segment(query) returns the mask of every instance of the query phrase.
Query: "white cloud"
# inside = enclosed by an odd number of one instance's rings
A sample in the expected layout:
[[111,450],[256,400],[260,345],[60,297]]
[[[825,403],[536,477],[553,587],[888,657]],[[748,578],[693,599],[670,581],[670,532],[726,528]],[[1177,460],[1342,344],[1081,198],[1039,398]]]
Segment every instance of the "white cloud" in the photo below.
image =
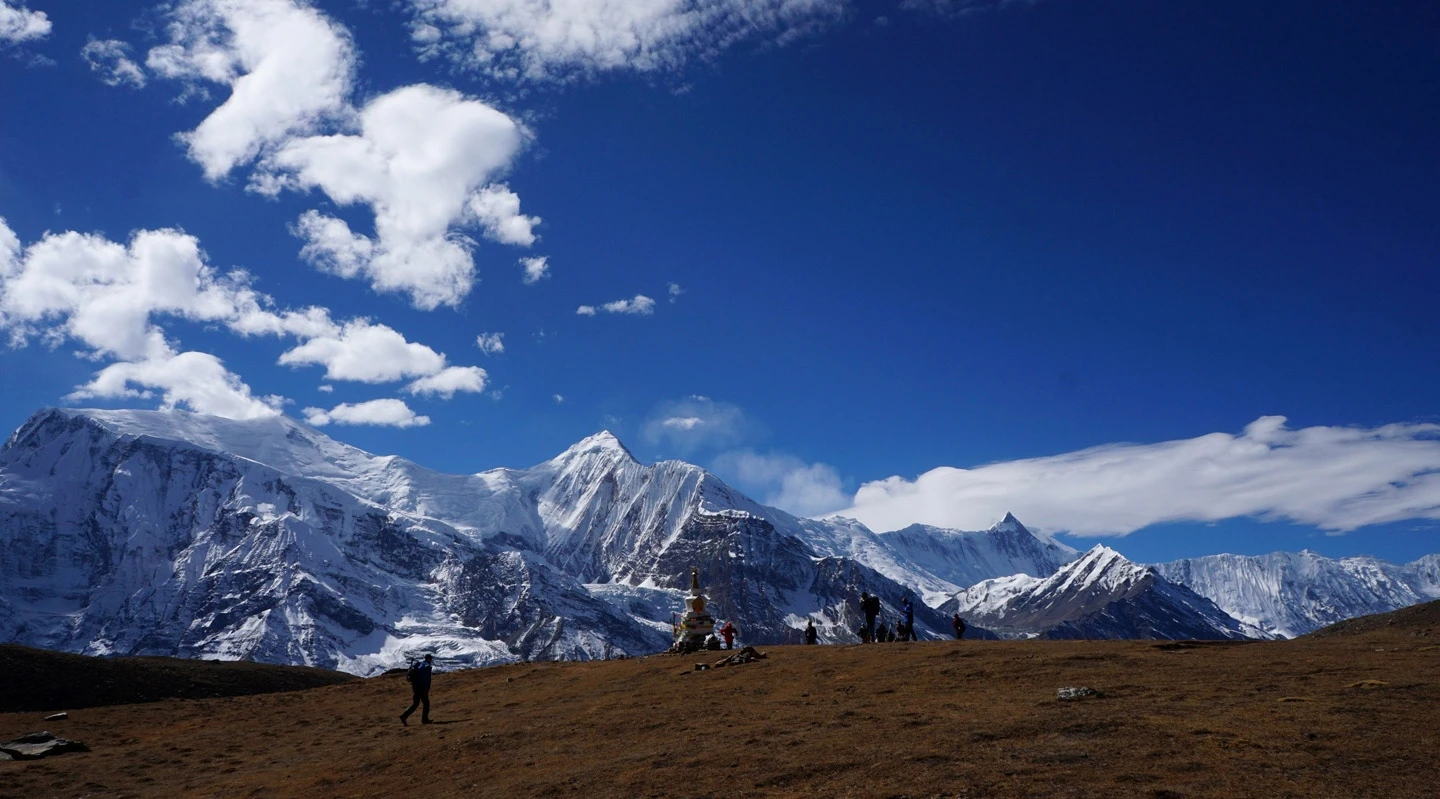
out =
[[809,464],[793,456],[779,453],[762,454],[749,450],[737,450],[724,453],[716,458],[714,469],[748,492],[754,492],[764,504],[776,507],[799,516],[813,516],[831,512],[849,505],[850,496],[843,490],[843,482],[835,468],[823,463]]
[[520,260],[523,270],[522,282],[526,285],[533,285],[543,279],[550,278],[550,273],[547,256],[521,258]]
[[169,43],[150,50],[145,64],[157,75],[186,82],[192,92],[203,93],[206,82],[230,87],[230,96],[194,129],[180,137],[209,180],[220,180],[235,167],[255,159],[265,149],[346,112],[356,65],[356,54],[348,32],[316,9],[291,0],[182,0],[170,10]]
[[504,185],[491,185],[479,189],[469,199],[468,210],[479,223],[486,237],[503,244],[530,246],[536,239],[532,229],[542,221],[539,217],[527,216],[520,213],[520,197]]
[[584,316],[594,316],[601,312],[614,314],[647,315],[653,314],[655,302],[652,298],[644,295],[637,295],[633,298],[617,300],[598,306],[583,305],[577,308],[577,314]]
[[146,85],[146,75],[138,64],[130,58],[130,46],[121,40],[97,40],[92,36],[80,52],[83,59],[104,83],[111,86],[128,85],[135,88],[140,88]]
[[[17,235],[8,226],[4,218],[0,216],[0,280],[8,279],[18,270],[21,250],[21,245]],[[4,319],[3,308],[0,308],[0,322]]]
[[675,303],[680,295],[684,294],[685,290],[678,284],[671,281],[668,285],[668,294],[670,303]]
[[809,34],[844,18],[850,7],[846,0],[548,0],[408,0],[417,14],[411,37],[423,56],[445,54],[494,78],[509,80],[553,80],[623,69],[649,71],[675,68],[693,57],[707,58],[744,41],[786,42]]
[[36,335],[56,344],[68,335],[86,344],[95,355],[130,360],[161,356],[169,350],[160,328],[152,322],[152,316],[165,315],[201,322],[230,320],[244,311],[258,310],[261,297],[246,285],[247,276],[241,271],[222,276],[205,264],[197,239],[174,229],[136,232],[127,246],[97,236],[70,232],[48,235],[25,250],[23,259],[14,260],[0,287],[0,327],[9,330],[13,344],[21,345]]
[[292,230],[295,235],[305,241],[301,251],[302,258],[323,271],[345,278],[356,278],[371,262],[375,253],[374,243],[369,237],[354,233],[345,221],[311,210],[303,213]]
[[649,444],[669,447],[679,454],[685,455],[704,447],[728,447],[736,445],[757,432],[755,425],[749,421],[738,406],[701,396],[690,396],[683,399],[662,402],[649,414],[641,429],[642,438]]
[[427,346],[408,341],[404,336],[386,325],[370,323],[366,320],[354,320],[327,334],[314,337],[282,354],[278,362],[285,365],[325,365],[326,379],[376,383],[389,382],[409,378],[433,376],[445,369],[445,357]]
[[111,399],[151,397],[150,388],[162,393],[162,408],[186,407],[196,412],[238,419],[258,418],[277,415],[284,398],[256,398],[240,378],[226,369],[221,361],[211,354],[198,352],[174,352],[167,349],[139,360],[113,363],[101,369],[89,383],[78,388],[66,397],[67,401],[97,398]]
[[496,333],[482,333],[477,336],[476,345],[482,352],[488,355],[501,354],[506,350],[503,341],[504,333]]
[[420,395],[438,396],[448,400],[457,392],[482,393],[486,387],[488,375],[484,369],[474,366],[456,366],[446,368],[434,374],[416,380],[407,386],[405,392]]
[[474,285],[473,241],[466,231],[503,244],[531,246],[540,218],[520,213],[520,197],[499,179],[528,140],[530,134],[504,113],[454,91],[422,84],[403,87],[374,98],[359,109],[351,103],[357,57],[350,32],[301,0],[182,0],[168,11],[170,43],[151,49],[146,62],[153,74],[186,82],[186,97],[205,94],[207,84],[229,86],[231,95],[194,130],[179,136],[209,180],[219,180],[240,165],[256,163],[248,187],[271,197],[283,191],[320,191],[338,206],[365,206],[374,216],[374,232],[353,230],[345,220],[313,210],[301,215],[292,231],[303,240],[302,257],[321,269],[346,278],[365,278],[377,291],[405,293],[419,309],[458,304]]
[[251,288],[249,275],[238,269],[223,274],[208,265],[197,239],[177,230],[139,231],[125,244],[78,232],[51,233],[24,249],[12,230],[0,218],[0,328],[17,347],[37,338],[53,348],[71,339],[81,343],[90,359],[115,361],[74,393],[74,397],[141,398],[160,390],[165,405],[184,405],[200,412],[242,417],[262,415],[284,399],[255,398],[248,387],[212,355],[177,351],[160,323],[172,319],[217,324],[240,336],[292,336],[301,342],[280,357],[281,364],[324,364],[328,379],[373,382],[415,379],[411,391],[450,397],[457,391],[483,390],[484,372],[477,367],[449,367],[443,354],[409,341],[389,327],[360,319],[337,324],[326,309],[274,310],[270,299]]
[[553,400],[557,405],[563,404],[565,401],[565,397],[559,393],[551,395]]
[[30,10],[23,5],[13,5],[6,0],[0,0],[0,44],[10,44],[37,40],[48,36],[52,29],[52,24],[44,12]]
[[981,528],[1010,511],[1035,528],[1087,536],[1124,535],[1152,524],[1183,521],[1204,522],[1243,517],[1304,523],[1336,532],[1405,519],[1440,519],[1440,424],[1395,424],[1374,428],[1332,427],[1286,428],[1284,416],[1258,418],[1239,435],[1220,433],[1153,444],[1112,444],[1055,456],[996,463],[971,469],[940,467],[909,481],[898,476],[861,485],[850,508],[840,512],[879,530],[893,530],[916,522],[965,529]]
[[637,295],[633,298],[628,300],[619,300],[604,304],[601,309],[610,313],[640,315],[649,315],[653,313],[655,302],[649,297],[642,295]]
[[323,393],[333,393],[334,389],[332,385],[326,384],[322,384],[316,389]]
[[486,236],[505,243],[526,244],[534,240],[530,228],[538,219],[520,215],[518,198],[503,185],[489,183],[508,167],[529,138],[525,130],[505,114],[451,90],[415,84],[372,99],[358,114],[359,133],[289,138],[263,157],[250,188],[271,196],[283,190],[320,190],[339,206],[365,205],[374,213],[375,238],[353,233],[344,221],[311,211],[302,217],[295,232],[306,242],[303,255],[320,267],[347,277],[365,276],[377,291],[408,293],[416,307],[429,310],[443,304],[456,305],[470,290],[474,281],[473,242],[458,231],[468,226],[479,226]]
[[387,398],[352,404],[342,403],[327,411],[320,408],[308,407],[303,410],[306,423],[318,427],[333,423],[353,425],[388,426],[403,428],[429,425],[430,417],[416,414],[402,400]]

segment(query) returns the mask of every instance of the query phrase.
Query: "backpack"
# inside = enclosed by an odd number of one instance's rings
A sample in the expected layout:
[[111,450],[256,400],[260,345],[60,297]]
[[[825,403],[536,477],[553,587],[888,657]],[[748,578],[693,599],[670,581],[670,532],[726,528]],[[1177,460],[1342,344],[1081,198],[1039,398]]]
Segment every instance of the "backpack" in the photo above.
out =
[[418,661],[411,661],[406,673],[406,678],[407,682],[413,685],[415,683],[419,665]]

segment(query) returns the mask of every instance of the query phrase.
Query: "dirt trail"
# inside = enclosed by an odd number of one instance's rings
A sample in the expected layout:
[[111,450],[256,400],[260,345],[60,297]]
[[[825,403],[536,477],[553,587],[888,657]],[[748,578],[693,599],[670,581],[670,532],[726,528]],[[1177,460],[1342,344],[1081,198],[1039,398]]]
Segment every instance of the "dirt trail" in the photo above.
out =
[[[692,666],[718,657],[655,657],[612,662],[517,665],[435,676],[434,725],[401,727],[397,717],[409,702],[404,679],[387,677],[296,692],[222,699],[180,700],[73,711],[66,722],[41,722],[39,713],[0,714],[0,738],[42,729],[83,741],[94,751],[41,761],[0,763],[0,797],[364,797],[420,792],[428,797],[521,796],[648,797],[712,796],[1003,797],[1434,797],[1440,789],[1440,647],[1409,629],[1346,637],[1229,645],[1144,642],[930,642],[866,646],[765,648],[765,661],[698,672]],[[1104,695],[1070,702],[1055,699],[1060,686],[1090,686]]]

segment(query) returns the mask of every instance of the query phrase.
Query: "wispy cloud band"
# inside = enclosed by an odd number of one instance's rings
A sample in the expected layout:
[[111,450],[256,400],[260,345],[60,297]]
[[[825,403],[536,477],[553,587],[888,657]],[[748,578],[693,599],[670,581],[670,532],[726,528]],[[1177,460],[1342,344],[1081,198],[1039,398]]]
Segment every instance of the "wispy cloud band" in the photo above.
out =
[[909,480],[897,476],[861,485],[850,508],[840,512],[879,530],[893,530],[916,522],[965,529],[979,529],[1010,510],[1039,529],[1088,536],[1125,535],[1153,524],[1184,521],[1208,522],[1240,517],[1294,521],[1338,533],[1366,526],[1408,519],[1440,519],[1440,424],[1390,424],[1376,428],[1319,426],[1290,430],[1281,416],[1265,416],[1248,425],[1240,435],[1214,433],[1194,438],[1149,444],[1111,444],[1054,456],[997,463],[971,469],[940,467]]

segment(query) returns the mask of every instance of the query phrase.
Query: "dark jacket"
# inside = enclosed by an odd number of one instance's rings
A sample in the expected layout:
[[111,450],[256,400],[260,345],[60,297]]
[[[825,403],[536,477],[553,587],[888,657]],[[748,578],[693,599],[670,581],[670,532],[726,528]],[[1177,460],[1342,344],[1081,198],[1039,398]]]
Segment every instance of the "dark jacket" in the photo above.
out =
[[878,596],[871,595],[862,600],[862,610],[867,616],[874,617],[880,612],[881,605]]
[[418,693],[426,693],[430,690],[432,677],[432,664],[427,662],[421,662],[412,665],[407,674],[407,678],[411,683],[413,690]]
[[804,635],[805,644],[810,645],[816,644],[818,637],[817,629],[813,626],[807,626]]

